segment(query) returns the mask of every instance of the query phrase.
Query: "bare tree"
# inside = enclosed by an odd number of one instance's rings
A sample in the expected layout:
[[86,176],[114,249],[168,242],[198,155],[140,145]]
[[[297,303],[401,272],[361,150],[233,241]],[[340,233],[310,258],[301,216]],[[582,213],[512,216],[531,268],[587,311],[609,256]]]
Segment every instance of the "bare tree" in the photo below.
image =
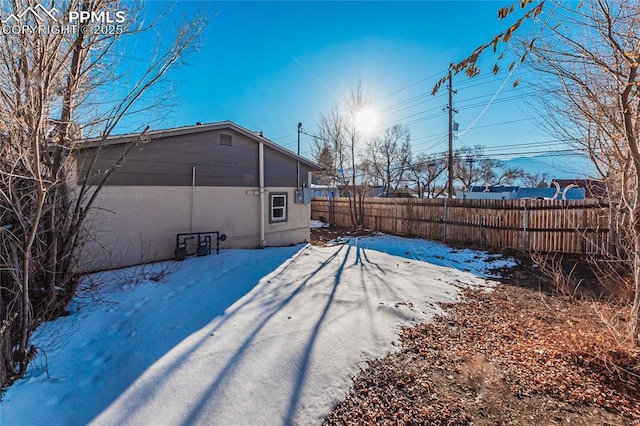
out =
[[420,154],[409,164],[407,176],[408,181],[413,183],[420,198],[436,198],[444,192],[445,188],[443,185],[437,186],[436,182],[441,175],[447,170],[447,161],[448,155],[445,153],[431,155],[425,154]]
[[550,176],[548,172],[536,173],[525,173],[519,178],[524,186],[532,188],[548,187],[550,180]]
[[577,148],[589,155],[607,185],[612,222],[624,232],[618,235],[615,257],[616,270],[620,273],[620,263],[626,265],[620,279],[627,280],[627,274],[634,284],[630,337],[634,345],[640,344],[640,145],[640,79],[638,75],[640,35],[640,4],[634,1],[618,0],[588,0],[580,9],[568,9],[559,4],[556,18],[561,25],[548,28],[532,50],[529,63],[547,83],[542,100],[553,123],[553,131],[574,141]]
[[495,184],[497,177],[495,168],[502,166],[502,163],[496,160],[485,157],[483,153],[484,147],[477,145],[472,148],[464,147],[454,152],[454,165],[455,179],[461,182],[464,190],[469,190],[474,184],[490,185]]
[[383,135],[375,138],[368,143],[363,154],[363,173],[369,177],[373,182],[381,182],[387,195],[390,195],[396,192],[401,182],[403,182],[411,160],[411,150],[409,129],[403,125],[395,125],[390,127],[386,128]]
[[[318,133],[314,138],[314,155],[318,161],[322,160],[322,165],[324,169],[322,176],[337,187],[345,187],[348,183],[344,170],[347,164],[348,152],[346,148],[345,135],[343,122],[344,118],[341,112],[335,106],[327,113],[322,115],[318,124]],[[329,220],[331,224],[335,224],[335,217],[333,199],[331,197],[331,203],[329,207]]]
[[366,135],[358,128],[356,120],[359,113],[368,106],[369,102],[365,94],[361,82],[350,92],[345,104],[345,119],[343,123],[345,127],[346,135],[346,145],[350,162],[350,182],[349,201],[352,223],[355,228],[361,228],[364,224],[364,199],[368,190],[367,185],[362,180],[358,186],[357,178],[360,168],[356,154],[361,147]]
[[342,109],[334,108],[327,114],[322,116],[318,126],[319,130],[315,142],[316,147],[325,145],[328,149],[333,150],[331,154],[335,163],[336,179],[343,187],[349,199],[349,206],[352,225],[356,228],[362,227],[364,220],[364,200],[368,187],[362,179],[360,163],[357,154],[364,142],[365,134],[357,127],[355,118],[359,112],[365,108],[368,104],[362,85],[358,84],[349,94]]
[[[79,283],[79,255],[87,235],[86,220],[102,186],[124,155],[99,177],[76,176],[73,153],[82,141],[82,135],[95,136],[96,162],[108,137],[122,120],[137,109],[154,107],[154,101],[143,103],[143,95],[153,89],[194,44],[204,24],[200,17],[180,25],[175,34],[175,40],[162,50],[158,48],[148,64],[137,69],[135,81],[117,81],[118,59],[126,56],[126,41],[157,26],[157,19],[146,25],[141,5],[110,0],[75,0],[46,2],[62,14],[56,18],[23,14],[34,2],[26,0],[17,0],[0,4],[1,16],[20,16],[31,24],[54,26],[71,24],[71,12],[125,12],[127,21],[109,31],[92,31],[93,26],[80,22],[75,31],[12,32],[0,38],[0,385],[6,386],[24,375],[28,363],[37,350],[29,344],[30,334],[39,323],[60,315],[75,294]],[[128,150],[145,139],[143,134],[129,144]]]
[[315,151],[313,155],[318,165],[320,165],[323,169],[322,171],[314,173],[318,176],[327,184],[335,184],[336,180],[336,162],[334,156],[334,151],[327,140],[322,139],[313,139],[316,146]]
[[484,146],[477,145],[472,148],[464,147],[458,150],[454,154],[454,169],[456,173],[456,179],[462,183],[464,189],[469,190],[474,184],[481,184],[485,186],[496,185],[512,185],[516,183],[525,176],[525,172],[522,168],[514,167],[506,167],[504,162],[496,159],[488,158],[484,153]]
[[314,138],[314,146],[315,156],[318,161],[322,160],[324,169],[323,176],[332,181],[338,186],[344,186],[348,185],[348,179],[344,172],[347,167],[349,153],[346,147],[345,132],[343,123],[344,118],[341,112],[335,106],[330,112],[321,116],[318,126],[318,133]]
[[514,185],[523,180],[527,173],[522,168],[518,167],[513,167],[509,166],[505,167],[504,162],[500,162],[501,164],[500,168],[501,172],[496,178],[493,185]]
[[[478,74],[477,60],[486,49],[509,42],[526,19],[534,21],[534,34],[523,39],[524,50],[519,62],[526,61],[543,81],[535,86],[548,115],[549,129],[574,143],[576,148],[586,153],[595,165],[607,188],[607,202],[610,213],[611,246],[608,251],[609,262],[595,263],[602,280],[617,280],[632,283],[633,295],[629,333],[629,341],[636,346],[640,345],[640,82],[638,71],[640,64],[640,4],[632,0],[586,0],[576,5],[550,1],[521,1],[522,9],[529,8],[517,21],[462,61],[451,66],[451,73],[464,72],[471,77]],[[499,10],[500,19],[510,15],[517,9],[507,7]],[[434,94],[448,78],[448,73],[434,86]],[[544,9],[551,9],[544,19],[536,19]],[[513,70],[516,60],[508,67]]]

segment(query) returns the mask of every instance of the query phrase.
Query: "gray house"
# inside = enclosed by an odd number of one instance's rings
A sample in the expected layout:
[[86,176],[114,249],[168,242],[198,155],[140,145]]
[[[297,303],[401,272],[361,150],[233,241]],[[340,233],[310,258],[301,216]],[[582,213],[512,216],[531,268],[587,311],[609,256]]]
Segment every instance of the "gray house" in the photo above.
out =
[[[312,171],[321,170],[320,166],[274,143],[257,132],[250,131],[229,121],[149,132],[145,136],[148,142],[133,148],[109,178],[97,201],[91,225],[91,237],[83,260],[87,269],[111,268],[173,258],[176,245],[176,235],[180,233],[218,231],[228,236],[222,247],[247,248],[295,244],[309,240],[310,197],[309,186]],[[98,140],[87,140],[76,154],[76,178],[79,185],[86,179],[92,184],[119,159],[128,143],[139,134],[112,136],[98,149]],[[98,162],[91,163],[97,149],[101,150]]]

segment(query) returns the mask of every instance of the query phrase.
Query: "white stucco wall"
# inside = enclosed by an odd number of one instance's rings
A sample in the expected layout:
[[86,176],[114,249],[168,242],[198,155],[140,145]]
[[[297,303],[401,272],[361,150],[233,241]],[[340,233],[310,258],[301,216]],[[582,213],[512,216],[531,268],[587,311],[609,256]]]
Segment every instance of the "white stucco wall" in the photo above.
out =
[[[105,186],[98,199],[90,222],[91,230],[90,241],[83,252],[83,270],[107,269],[174,258],[176,233],[218,231],[227,235],[227,240],[221,243],[221,248],[258,248],[260,241],[259,201],[258,187],[194,187],[126,186]],[[294,204],[295,188],[267,188],[265,196],[265,238],[267,246],[289,245],[309,241],[310,204]],[[279,223],[269,223],[269,196],[271,192],[288,193],[288,221]]]

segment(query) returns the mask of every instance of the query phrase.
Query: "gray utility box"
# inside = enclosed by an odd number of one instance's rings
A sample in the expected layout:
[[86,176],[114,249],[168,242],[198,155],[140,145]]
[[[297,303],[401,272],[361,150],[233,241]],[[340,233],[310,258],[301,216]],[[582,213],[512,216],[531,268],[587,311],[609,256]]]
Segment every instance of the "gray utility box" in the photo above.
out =
[[311,197],[312,193],[310,188],[303,188],[301,189],[297,189],[295,192],[295,197],[294,202],[297,203],[309,204],[311,201]]

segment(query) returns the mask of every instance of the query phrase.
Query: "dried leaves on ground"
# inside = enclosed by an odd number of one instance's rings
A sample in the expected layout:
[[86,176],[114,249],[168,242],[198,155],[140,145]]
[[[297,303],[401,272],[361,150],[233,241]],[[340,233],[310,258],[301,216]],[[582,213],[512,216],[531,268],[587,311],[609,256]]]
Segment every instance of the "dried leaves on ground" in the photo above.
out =
[[516,286],[499,285],[491,292],[467,290],[461,303],[445,306],[446,315],[437,318],[434,322],[403,330],[400,351],[381,360],[373,361],[355,379],[351,392],[326,420],[326,424],[549,424],[615,425],[640,424],[640,352],[617,340],[608,318],[622,318],[619,309],[604,302],[575,301]]

